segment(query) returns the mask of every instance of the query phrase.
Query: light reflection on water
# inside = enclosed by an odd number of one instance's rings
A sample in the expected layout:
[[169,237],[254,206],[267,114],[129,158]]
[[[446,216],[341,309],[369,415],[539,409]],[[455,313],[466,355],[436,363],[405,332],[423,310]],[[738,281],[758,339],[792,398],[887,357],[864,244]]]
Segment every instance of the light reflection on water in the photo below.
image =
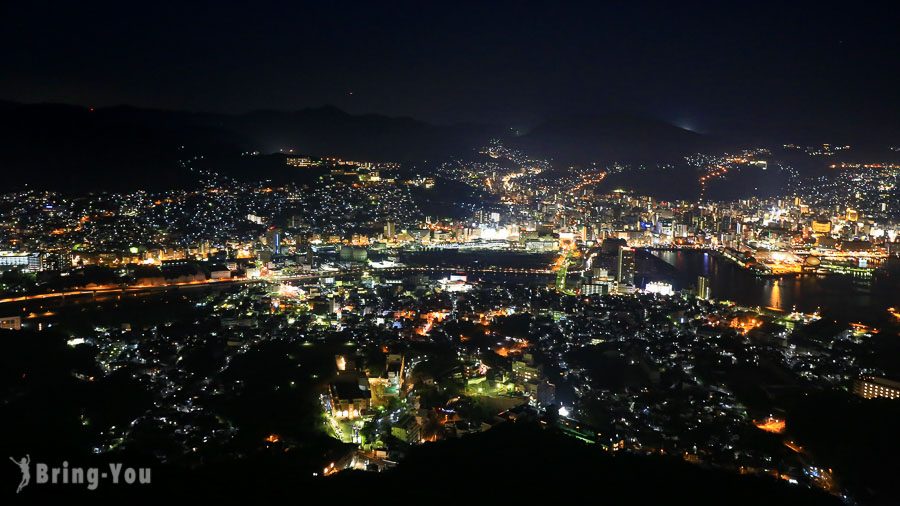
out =
[[726,260],[715,255],[698,251],[681,250],[677,251],[655,251],[654,255],[674,267],[675,271],[668,278],[676,290],[695,287],[697,276],[704,275],[710,279],[710,291],[713,298],[731,300],[739,304],[750,306],[772,307],[787,311],[796,309],[805,312],[821,311],[823,315],[843,322],[856,321],[877,323],[888,319],[887,308],[900,305],[900,290],[893,289],[872,279],[835,275],[822,276],[808,275],[779,278],[758,277]]

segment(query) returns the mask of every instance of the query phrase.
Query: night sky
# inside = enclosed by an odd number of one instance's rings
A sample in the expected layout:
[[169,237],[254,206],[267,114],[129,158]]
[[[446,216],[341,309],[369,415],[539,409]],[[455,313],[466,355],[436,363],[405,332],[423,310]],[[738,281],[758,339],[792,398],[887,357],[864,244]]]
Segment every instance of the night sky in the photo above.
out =
[[409,116],[437,123],[472,121],[526,127],[548,116],[621,110],[644,113],[702,132],[719,132],[749,121],[844,121],[865,124],[896,124],[900,107],[900,48],[896,10],[852,1],[836,9],[823,2],[792,6],[754,2],[716,6],[705,3],[564,2],[279,2],[169,2],[62,2],[20,1],[0,5],[2,61],[0,65],[0,99],[27,102],[53,101],[98,106],[121,104],[202,111],[239,112],[263,108],[284,110],[331,104],[354,113],[369,112]]

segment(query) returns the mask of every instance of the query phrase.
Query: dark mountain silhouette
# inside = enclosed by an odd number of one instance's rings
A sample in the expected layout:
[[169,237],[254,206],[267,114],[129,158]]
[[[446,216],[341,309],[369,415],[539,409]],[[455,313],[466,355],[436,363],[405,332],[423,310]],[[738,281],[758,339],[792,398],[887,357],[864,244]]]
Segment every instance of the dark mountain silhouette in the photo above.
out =
[[258,111],[240,115],[223,117],[224,125],[252,140],[265,151],[271,152],[283,148],[292,148],[296,151],[323,156],[336,155],[349,158],[382,161],[418,161],[454,155],[465,155],[488,141],[491,137],[501,135],[503,128],[472,124],[437,126],[406,117],[391,117],[373,114],[351,115],[331,105],[292,112]]
[[[721,152],[738,147],[780,144],[779,138],[795,138],[785,133],[772,137],[769,129],[747,126],[747,131],[729,137],[741,140],[742,144],[686,130],[660,120],[624,113],[556,117],[540,124],[525,135],[514,137],[502,126],[467,124],[439,126],[404,117],[392,117],[373,114],[353,115],[331,106],[289,111],[258,111],[236,115],[164,110],[120,106],[95,109],[63,104],[22,104],[0,100],[0,160],[9,190],[19,189],[27,185],[36,188],[78,191],[170,188],[196,178],[178,162],[203,155],[202,167],[237,176],[254,177],[277,175],[283,166],[276,157],[248,164],[240,160],[242,152],[276,153],[282,149],[315,156],[331,156],[374,161],[418,162],[453,157],[466,157],[495,137],[534,156],[553,159],[558,165],[595,162],[654,163],[681,161],[685,155],[698,152]],[[885,140],[872,143],[881,157],[888,153]],[[810,129],[798,129],[813,137]]]
[[610,113],[601,115],[570,116],[553,118],[539,125],[526,134],[510,142],[534,155],[554,158],[565,163],[584,163],[596,161],[651,162],[679,160],[685,155],[724,146],[720,140],[689,131],[659,120],[623,113]]
[[474,155],[474,150],[496,137],[535,156],[553,159],[560,164],[602,162],[651,163],[680,160],[685,155],[701,151],[722,151],[726,145],[719,139],[689,131],[661,121],[623,113],[560,117],[549,120],[522,136],[511,137],[504,127],[477,124],[433,125],[406,117],[391,117],[373,114],[353,115],[331,106],[290,111],[258,111],[236,115],[163,110],[119,106],[96,109],[62,104],[22,104],[0,101],[0,163],[7,177],[7,188],[19,189],[27,185],[34,188],[78,191],[172,188],[197,177],[178,162],[202,156],[204,162],[195,161],[191,165],[241,177],[271,177],[283,170],[283,160],[276,158],[259,159],[250,164],[241,159],[244,152],[276,153],[281,149],[316,156],[336,156],[359,160],[413,162]]
[[177,161],[187,157],[189,152],[238,151],[241,139],[231,133],[195,119],[191,113],[146,110],[123,107],[94,110],[76,106],[53,104],[11,105],[0,108],[0,164],[3,168],[8,188],[14,189],[29,185],[40,189],[74,190],[158,188],[174,186],[190,177]]
[[849,145],[853,148],[850,154],[857,162],[871,156],[884,161],[886,154],[891,160],[895,159],[888,147],[900,145],[900,124],[897,120],[896,112],[886,108],[876,114],[857,111],[840,116],[824,110],[810,109],[799,115],[785,118],[774,118],[770,111],[760,111],[754,115],[742,116],[727,126],[729,137],[739,139],[746,145],[767,145],[776,147],[785,144],[794,144],[812,146],[827,143],[833,145]]
[[372,115],[352,115],[333,107],[310,108],[292,112],[262,111],[236,115],[146,109],[123,106],[93,109],[77,106],[54,104],[29,105],[1,102],[0,107],[0,164],[7,175],[7,187],[15,189],[28,185],[38,188],[63,189],[122,189],[171,187],[194,177],[177,162],[200,155],[220,158],[237,157],[244,151],[276,152],[280,149],[292,149],[297,153],[378,161],[419,161],[433,158],[470,153],[503,129],[474,125],[435,126],[412,119]]

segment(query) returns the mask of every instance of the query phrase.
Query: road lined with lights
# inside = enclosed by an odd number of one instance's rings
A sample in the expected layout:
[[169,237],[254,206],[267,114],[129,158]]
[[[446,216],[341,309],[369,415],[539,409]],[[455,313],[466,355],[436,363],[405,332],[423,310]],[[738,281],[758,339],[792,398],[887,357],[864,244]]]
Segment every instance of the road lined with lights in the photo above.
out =
[[[194,288],[235,284],[295,281],[308,280],[353,274],[358,274],[369,271],[362,269],[357,270],[325,272],[290,275],[274,275],[256,278],[238,278],[169,283],[162,285],[106,285],[91,289],[81,289],[57,292],[50,292],[10,297],[0,299],[0,304],[24,302],[45,299],[98,295],[120,293],[132,293],[162,291],[177,288]],[[489,268],[414,266],[391,267],[374,271],[381,273],[400,273],[427,272],[434,273],[452,271],[462,271],[475,274],[519,274],[552,275],[553,271],[549,269],[523,268]]]

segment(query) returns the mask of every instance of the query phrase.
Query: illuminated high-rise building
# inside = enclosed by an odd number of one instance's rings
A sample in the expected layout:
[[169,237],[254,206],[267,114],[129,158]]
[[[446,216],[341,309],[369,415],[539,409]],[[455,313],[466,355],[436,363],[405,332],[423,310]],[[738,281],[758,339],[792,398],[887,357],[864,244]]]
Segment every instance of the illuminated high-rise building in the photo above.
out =
[[634,278],[636,269],[635,264],[635,253],[634,249],[626,247],[620,247],[618,254],[618,258],[616,274],[616,281],[621,284],[634,284]]
[[708,300],[710,297],[709,278],[702,276],[698,276],[697,281],[697,297],[703,300]]
[[276,227],[270,227],[266,232],[263,238],[266,246],[273,254],[280,255],[281,253],[281,230]]

